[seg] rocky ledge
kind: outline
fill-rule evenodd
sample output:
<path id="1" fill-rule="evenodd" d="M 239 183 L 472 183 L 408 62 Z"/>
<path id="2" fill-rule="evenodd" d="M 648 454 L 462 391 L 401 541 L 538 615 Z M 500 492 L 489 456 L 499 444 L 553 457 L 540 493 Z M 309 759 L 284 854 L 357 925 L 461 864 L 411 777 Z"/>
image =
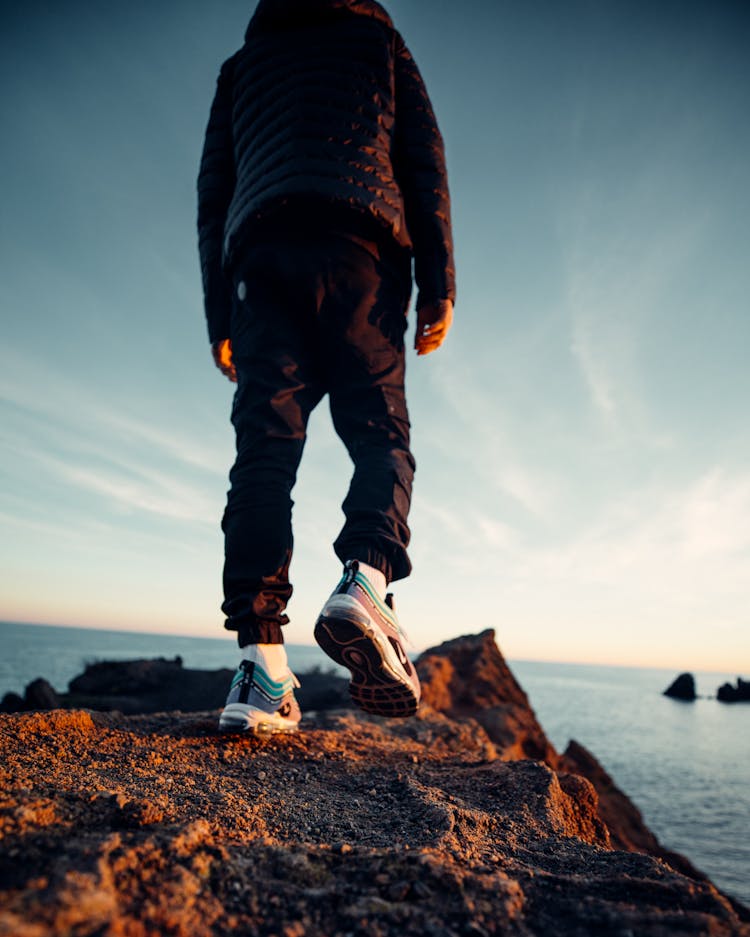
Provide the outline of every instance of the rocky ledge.
<path id="1" fill-rule="evenodd" d="M 0 936 L 41 937 L 48 935 L 278 935 L 284 937 L 351 935 L 620 935 L 750 935 L 750 911 L 723 895 L 682 857 L 666 853 L 645 826 L 638 812 L 587 751 L 574 743 L 560 756 L 550 744 L 496 646 L 492 632 L 444 644 L 419 658 L 425 701 L 415 719 L 383 720 L 341 709 L 307 713 L 300 734 L 266 738 L 216 735 L 216 713 L 127 715 L 66 709 L 0 716 Z"/>

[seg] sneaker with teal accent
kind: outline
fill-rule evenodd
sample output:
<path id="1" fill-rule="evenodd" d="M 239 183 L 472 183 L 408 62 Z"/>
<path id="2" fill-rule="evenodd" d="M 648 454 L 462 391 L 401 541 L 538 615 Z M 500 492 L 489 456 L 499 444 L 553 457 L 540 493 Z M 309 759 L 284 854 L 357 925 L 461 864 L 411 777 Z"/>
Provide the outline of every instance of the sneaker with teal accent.
<path id="1" fill-rule="evenodd" d="M 220 717 L 219 728 L 221 732 L 246 732 L 265 734 L 293 732 L 297 730 L 301 717 L 300 709 L 294 694 L 294 688 L 300 685 L 295 676 L 289 671 L 287 676 L 280 681 L 274 681 L 259 664 L 243 659 L 232 681 L 226 703 Z"/>
<path id="2" fill-rule="evenodd" d="M 343 578 L 322 609 L 314 630 L 315 640 L 328 656 L 351 672 L 350 694 L 355 704 L 366 712 L 389 717 L 407 717 L 416 713 L 421 693 L 418 676 L 404 649 L 405 635 L 398 622 L 390 594 L 382 601 L 364 574 L 360 572 L 357 561 L 349 561 L 345 566 Z"/>

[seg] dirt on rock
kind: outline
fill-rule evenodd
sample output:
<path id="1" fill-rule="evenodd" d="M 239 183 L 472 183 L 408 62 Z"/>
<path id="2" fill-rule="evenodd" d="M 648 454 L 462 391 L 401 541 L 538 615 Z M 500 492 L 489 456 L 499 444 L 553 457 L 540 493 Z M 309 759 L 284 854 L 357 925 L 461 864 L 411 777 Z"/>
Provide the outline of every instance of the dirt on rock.
<path id="1" fill-rule="evenodd" d="M 613 849 L 593 785 L 576 773 L 558 772 L 541 760 L 510 760 L 474 716 L 441 713 L 426 703 L 412 720 L 387 720 L 343 710 L 307 714 L 299 734 L 267 737 L 217 735 L 217 712 L 132 715 L 61 710 L 0 716 L 0 934 L 14 937 L 191 935 L 277 935 L 283 937 L 366 935 L 611 935 L 750 935 L 748 911 L 722 895 L 710 882 L 687 877 L 654 856 Z"/>

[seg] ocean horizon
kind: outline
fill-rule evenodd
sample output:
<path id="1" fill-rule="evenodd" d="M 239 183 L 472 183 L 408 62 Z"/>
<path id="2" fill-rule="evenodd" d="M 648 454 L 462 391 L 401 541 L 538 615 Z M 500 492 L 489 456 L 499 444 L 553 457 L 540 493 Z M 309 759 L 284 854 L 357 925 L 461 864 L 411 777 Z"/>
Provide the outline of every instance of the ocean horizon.
<path id="1" fill-rule="evenodd" d="M 645 820 L 665 847 L 683 853 L 721 889 L 750 905 L 750 704 L 723 704 L 714 699 L 718 685 L 739 675 L 722 672 L 694 671 L 699 699 L 687 704 L 662 696 L 678 671 L 660 668 L 564 663 L 508 659 L 508 664 L 527 695 L 549 740 L 561 752 L 573 738 L 590 750 L 642 812 Z M 0 698 L 7 692 L 22 692 L 31 680 L 42 676 L 60 693 L 87 663 L 99 660 L 121 660 L 142 657 L 182 657 L 184 667 L 211 670 L 236 666 L 236 642 L 231 634 L 214 638 L 52 625 L 0 622 L 5 653 L 0 661 Z M 302 673 L 314 669 L 341 671 L 316 645 L 287 644 L 291 668 Z"/>

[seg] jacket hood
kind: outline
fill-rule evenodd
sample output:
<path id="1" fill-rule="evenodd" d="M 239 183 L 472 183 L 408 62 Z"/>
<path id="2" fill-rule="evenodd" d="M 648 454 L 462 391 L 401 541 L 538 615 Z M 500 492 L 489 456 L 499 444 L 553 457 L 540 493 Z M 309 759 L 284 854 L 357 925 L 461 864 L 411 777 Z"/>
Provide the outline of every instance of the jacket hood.
<path id="1" fill-rule="evenodd" d="M 383 7 L 375 0 L 260 0 L 246 31 L 245 39 L 258 30 L 278 30 L 290 27 L 311 24 L 352 14 L 364 16 L 378 20 L 393 29 L 392 20 Z"/>

